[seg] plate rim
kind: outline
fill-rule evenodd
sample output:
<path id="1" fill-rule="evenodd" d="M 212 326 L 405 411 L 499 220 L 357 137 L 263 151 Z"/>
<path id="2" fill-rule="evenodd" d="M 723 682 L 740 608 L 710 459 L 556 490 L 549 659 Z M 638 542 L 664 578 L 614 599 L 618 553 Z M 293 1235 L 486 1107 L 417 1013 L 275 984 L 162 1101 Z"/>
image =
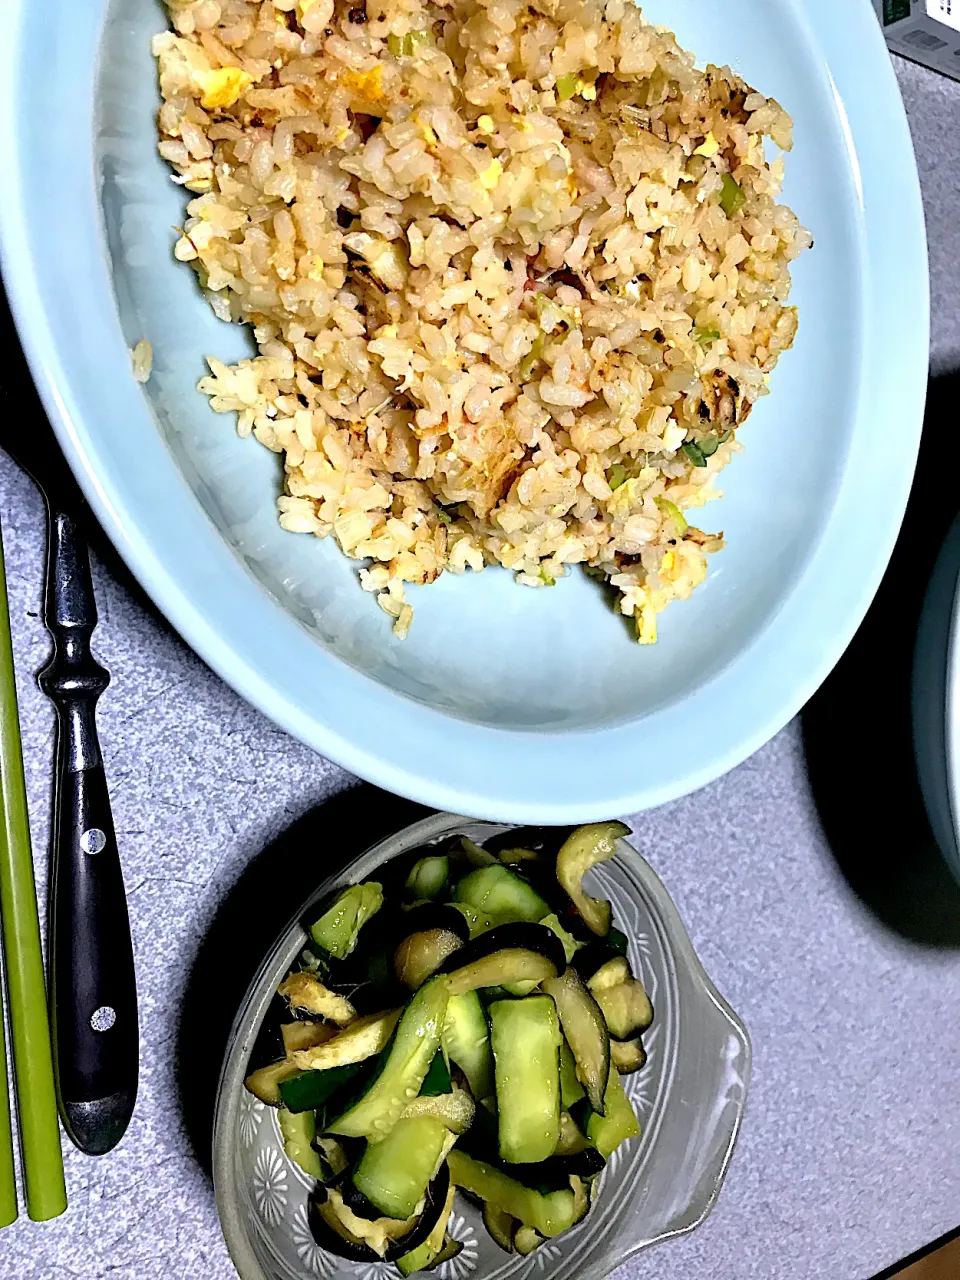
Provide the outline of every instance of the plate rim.
<path id="1" fill-rule="evenodd" d="M 550 734 L 492 729 L 417 703 L 350 667 L 310 639 L 318 683 L 325 677 L 332 706 L 325 721 L 303 707 L 302 694 L 260 660 L 256 644 L 236 630 L 238 602 L 227 597 L 248 572 L 210 524 L 183 481 L 177 511 L 193 502 L 208 532 L 200 552 L 209 571 L 224 573 L 227 587 L 211 605 L 146 538 L 143 515 L 131 507 L 103 459 L 104 445 L 83 406 L 80 371 L 59 351 L 49 322 L 56 303 L 65 295 L 83 299 L 92 282 L 101 291 L 108 267 L 102 253 L 70 267 L 63 279 L 45 264 L 40 234 L 27 223 L 29 173 L 45 155 L 71 162 L 77 183 L 76 217 L 90 225 L 97 188 L 92 156 L 66 157 L 17 110 L 22 69 L 16 55 L 26 23 L 40 19 L 25 0 L 14 0 L 15 35 L 0 52 L 0 103 L 16 126 L 0 135 L 0 170 L 9 176 L 6 197 L 0 204 L 0 263 L 20 337 L 48 415 L 87 499 L 131 571 L 179 633 L 227 683 L 274 722 L 335 762 L 381 786 L 437 808 L 493 820 L 564 823 L 639 811 L 687 794 L 738 765 L 782 729 L 826 678 L 857 630 L 885 572 L 905 510 L 919 445 L 929 354 L 929 288 L 924 217 L 915 157 L 897 81 L 870 0 L 839 9 L 829 0 L 790 0 L 790 9 L 823 59 L 862 194 L 859 248 L 881 258 L 896 247 L 903 260 L 899 276 L 887 291 L 865 296 L 857 422 L 866 415 L 870 399 L 883 403 L 880 391 L 865 386 L 873 376 L 900 411 L 896 458 L 853 488 L 849 461 L 843 466 L 833 507 L 791 592 L 745 650 L 714 680 L 665 709 L 622 725 Z M 851 506 L 863 512 L 872 481 L 879 481 L 883 508 L 896 515 L 859 544 L 858 582 L 851 563 L 832 585 L 836 622 L 819 652 L 789 653 L 789 614 L 819 601 L 814 579 L 824 544 L 843 543 L 839 527 L 854 536 Z M 673 715 L 695 702 L 701 732 L 682 766 L 642 780 L 623 768 L 609 782 L 611 765 L 656 736 L 658 714 Z M 250 582 L 264 628 L 296 645 L 293 629 L 303 630 L 263 588 Z M 101 413 L 149 413 L 130 378 L 127 387 L 102 386 Z M 869 351 L 885 317 L 896 320 L 901 337 L 897 375 Z M 749 700 L 761 709 L 745 715 L 722 694 L 745 662 L 753 664 Z M 363 705 L 391 729 L 401 725 L 420 751 L 403 742 L 385 746 L 389 733 L 360 732 Z M 454 738 L 478 766 L 452 782 L 446 762 Z M 897 176 L 896 216 L 885 211 L 876 182 L 893 171 Z M 98 315 L 116 369 L 119 323 L 102 308 Z M 607 773 L 594 768 L 589 787 L 577 771 L 586 755 L 599 756 L 601 738 Z M 97 62 L 93 57 L 84 86 L 91 120 Z M 878 281 L 879 267 L 860 264 L 862 286 Z M 780 669 L 795 660 L 799 670 L 784 682 Z M 30 164 L 29 144 L 41 147 Z"/>

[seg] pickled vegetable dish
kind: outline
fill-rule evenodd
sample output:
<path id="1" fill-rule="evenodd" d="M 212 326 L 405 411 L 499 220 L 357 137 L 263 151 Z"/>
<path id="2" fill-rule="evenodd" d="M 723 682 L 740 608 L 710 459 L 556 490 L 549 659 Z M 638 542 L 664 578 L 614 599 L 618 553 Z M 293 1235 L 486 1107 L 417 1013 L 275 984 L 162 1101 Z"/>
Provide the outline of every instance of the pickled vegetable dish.
<path id="1" fill-rule="evenodd" d="M 627 827 L 610 821 L 559 833 L 554 829 L 519 829 L 478 844 L 464 836 L 391 862 L 380 878 L 343 889 L 308 922 L 309 943 L 282 984 L 253 1051 L 260 1064 L 246 1079 L 247 1090 L 277 1110 L 286 1153 L 313 1181 L 308 1214 L 312 1234 L 321 1248 L 358 1263 L 388 1260 L 404 1275 L 435 1269 L 462 1248 L 448 1230 L 457 1189 L 480 1209 L 491 1237 L 507 1252 L 524 1254 L 576 1227 L 588 1215 L 603 1166 L 619 1145 L 640 1135 L 640 1126 L 619 1079 L 646 1064 L 642 1038 L 655 1013 L 627 958 L 627 937 L 615 927 L 610 903 L 588 895 L 582 880 L 591 867 L 612 857 Z"/>

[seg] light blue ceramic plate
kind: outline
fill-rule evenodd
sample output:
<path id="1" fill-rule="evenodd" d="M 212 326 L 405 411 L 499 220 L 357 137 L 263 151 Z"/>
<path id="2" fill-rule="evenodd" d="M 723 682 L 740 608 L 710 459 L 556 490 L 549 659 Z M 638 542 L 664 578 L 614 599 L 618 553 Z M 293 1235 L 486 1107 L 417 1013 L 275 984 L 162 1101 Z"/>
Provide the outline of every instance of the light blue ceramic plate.
<path id="1" fill-rule="evenodd" d="M 817 237 L 795 274 L 801 337 L 742 436 L 748 450 L 724 476 L 725 500 L 713 510 L 729 541 L 695 598 L 668 611 L 655 649 L 635 646 L 597 588 L 578 573 L 548 592 L 520 589 L 505 572 L 451 577 L 416 594 L 416 623 L 407 642 L 396 642 L 335 545 L 281 532 L 274 518 L 276 459 L 254 444 L 240 441 L 194 390 L 205 352 L 231 359 L 247 349 L 247 334 L 217 322 L 169 251 L 184 205 L 154 149 L 155 82 L 148 37 L 164 24 L 159 6 L 139 0 L 10 0 L 13 29 L 0 50 L 0 230 L 8 285 L 29 358 L 63 445 L 98 515 L 128 563 L 172 622 L 214 669 L 278 723 L 363 777 L 443 809 L 514 821 L 572 822 L 645 808 L 694 789 L 738 763 L 775 733 L 811 695 L 850 640 L 880 580 L 904 510 L 920 429 L 928 344 L 927 274 L 922 209 L 908 131 L 892 70 L 868 0 L 651 0 L 647 16 L 670 24 L 702 60 L 728 62 L 794 113 L 798 143 L 789 163 L 786 197 Z M 155 346 L 155 373 L 144 392 L 130 377 L 128 348 L 145 335 Z"/>

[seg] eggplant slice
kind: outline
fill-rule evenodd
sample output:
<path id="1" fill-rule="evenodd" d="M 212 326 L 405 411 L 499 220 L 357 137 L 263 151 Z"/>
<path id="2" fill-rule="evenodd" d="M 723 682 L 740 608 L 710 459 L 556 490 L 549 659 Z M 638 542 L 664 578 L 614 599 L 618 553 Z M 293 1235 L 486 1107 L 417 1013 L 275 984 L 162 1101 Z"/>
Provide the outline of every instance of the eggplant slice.
<path id="1" fill-rule="evenodd" d="M 444 1210 L 450 1179 L 448 1164 L 444 1162 L 439 1172 L 427 1189 L 424 1210 L 409 1233 L 388 1242 L 385 1253 L 381 1255 L 349 1231 L 337 1215 L 335 1201 L 324 1186 L 318 1185 L 310 1195 L 308 1210 L 309 1223 L 314 1240 L 321 1248 L 350 1261 L 373 1263 L 384 1261 L 394 1261 L 418 1247 L 431 1233 Z M 381 1217 L 377 1221 L 395 1222 Z"/>

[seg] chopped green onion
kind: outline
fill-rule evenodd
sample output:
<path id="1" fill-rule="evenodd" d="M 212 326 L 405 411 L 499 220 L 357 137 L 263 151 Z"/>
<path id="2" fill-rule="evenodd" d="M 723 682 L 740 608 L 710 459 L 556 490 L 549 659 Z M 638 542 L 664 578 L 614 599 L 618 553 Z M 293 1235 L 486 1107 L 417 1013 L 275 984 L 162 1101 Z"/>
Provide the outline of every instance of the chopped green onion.
<path id="1" fill-rule="evenodd" d="M 529 353 L 521 362 L 518 368 L 518 375 L 521 382 L 529 380 L 533 373 L 535 367 L 540 360 L 543 343 L 542 335 L 535 339 Z"/>
<path id="2" fill-rule="evenodd" d="M 693 441 L 687 441 L 681 446 L 684 452 L 695 467 L 706 467 L 706 459 L 702 451 L 697 443 Z"/>
<path id="3" fill-rule="evenodd" d="M 563 74 L 557 77 L 556 84 L 556 88 L 558 100 L 562 102 L 569 100 L 576 94 L 580 80 L 579 73 L 575 72 Z"/>
<path id="4" fill-rule="evenodd" d="M 608 484 L 611 490 L 616 490 L 627 480 L 627 470 L 619 463 L 612 466 L 607 476 Z"/>
<path id="5" fill-rule="evenodd" d="M 742 210 L 746 202 L 746 195 L 743 189 L 730 174 L 725 174 L 722 179 L 722 188 L 720 198 L 720 204 L 728 218 L 732 219 Z"/>
<path id="6" fill-rule="evenodd" d="M 410 31 L 401 36 L 389 34 L 387 38 L 388 50 L 396 57 L 409 57 L 413 55 L 418 47 L 430 43 L 433 35 L 428 31 Z"/>
<path id="7" fill-rule="evenodd" d="M 721 442 L 716 435 L 711 434 L 702 438 L 698 443 L 700 451 L 705 458 L 711 457 L 717 450 Z"/>
<path id="8" fill-rule="evenodd" d="M 693 334 L 694 338 L 700 345 L 705 346 L 720 339 L 721 335 L 720 331 L 714 329 L 700 328 L 694 328 Z"/>
<path id="9" fill-rule="evenodd" d="M 437 515 L 441 522 L 447 525 L 452 525 L 452 518 L 448 512 L 443 509 L 438 507 L 437 510 Z"/>
<path id="10" fill-rule="evenodd" d="M 659 496 L 655 500 L 657 505 L 667 518 L 671 519 L 674 523 L 676 527 L 678 535 L 682 536 L 686 531 L 688 527 L 688 523 L 677 505 L 665 497 Z"/>
<path id="11" fill-rule="evenodd" d="M 539 576 L 545 585 L 549 587 L 556 585 L 556 580 L 547 570 L 544 565 L 541 564 L 539 571 Z"/>

